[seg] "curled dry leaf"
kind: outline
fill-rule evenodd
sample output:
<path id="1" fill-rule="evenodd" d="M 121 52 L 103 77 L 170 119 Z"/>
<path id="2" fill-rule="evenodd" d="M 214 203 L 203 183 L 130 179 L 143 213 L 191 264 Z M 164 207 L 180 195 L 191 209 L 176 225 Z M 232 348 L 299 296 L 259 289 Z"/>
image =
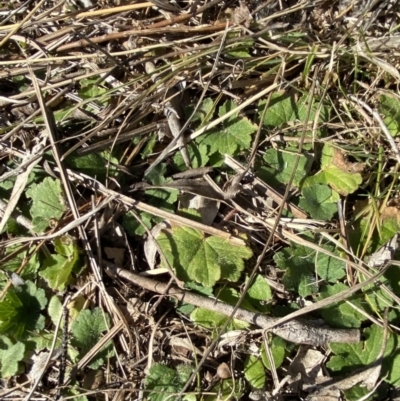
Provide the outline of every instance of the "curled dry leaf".
<path id="1" fill-rule="evenodd" d="M 218 344 L 218 348 L 227 347 L 236 347 L 239 343 L 243 342 L 243 338 L 244 339 L 247 332 L 248 331 L 242 330 L 233 330 L 228 332 L 221 335 L 220 340 Z"/>
<path id="2" fill-rule="evenodd" d="M 218 212 L 220 206 L 220 202 L 198 195 L 193 195 L 189 193 L 184 193 L 180 198 L 180 208 L 182 207 L 186 209 L 195 209 L 200 213 L 202 222 L 203 224 L 211 226 Z"/>
<path id="3" fill-rule="evenodd" d="M 289 368 L 288 373 L 290 376 L 289 382 L 292 390 L 295 391 L 302 389 L 305 384 L 315 384 L 317 377 L 322 377 L 323 375 L 321 367 L 322 362 L 324 361 L 325 357 L 320 351 L 315 350 L 304 347 L 300 347 L 297 354 Z"/>
<path id="4" fill-rule="evenodd" d="M 101 370 L 90 370 L 84 377 L 83 381 L 83 385 L 82 387 L 88 390 L 95 390 L 99 388 L 102 384 L 104 381 L 104 372 Z"/>
<path id="5" fill-rule="evenodd" d="M 37 355 L 33 355 L 32 358 L 33 364 L 29 374 L 34 383 L 41 378 L 43 370 L 46 368 L 46 362 L 48 358 L 49 354 L 49 352 L 42 352 Z"/>
<path id="6" fill-rule="evenodd" d="M 129 318 L 132 319 L 133 322 L 137 322 L 140 318 L 142 316 L 146 314 L 147 304 L 140 299 L 135 297 L 131 297 L 128 301 L 127 306 L 127 310 L 129 314 Z"/>
<path id="7" fill-rule="evenodd" d="M 202 356 L 202 352 L 196 347 L 194 345 L 189 339 L 185 338 L 176 337 L 172 337 L 169 342 L 172 348 L 173 353 L 175 353 L 175 355 L 182 356 L 186 358 L 190 358 L 190 356 L 194 351 L 197 355 Z"/>
<path id="8" fill-rule="evenodd" d="M 368 266 L 373 267 L 379 267 L 386 263 L 394 258 L 394 255 L 399 246 L 398 239 L 398 234 L 396 233 L 390 240 L 371 255 L 368 261 Z"/>
<path id="9" fill-rule="evenodd" d="M 231 377 L 232 376 L 231 371 L 229 367 L 226 363 L 222 363 L 218 366 L 217 371 L 217 376 L 221 379 L 227 379 Z"/>
<path id="10" fill-rule="evenodd" d="M 156 240 L 159 235 L 163 229 L 167 228 L 167 223 L 163 222 L 154 226 L 151 230 L 151 235 L 148 236 L 144 244 L 144 253 L 150 269 L 154 269 L 156 265 L 156 259 L 158 252 L 158 246 Z"/>
<path id="11" fill-rule="evenodd" d="M 246 27 L 249 28 L 253 18 L 247 6 L 245 1 L 240 1 L 240 6 L 235 8 L 233 11 L 233 20 L 235 24 L 242 24 Z"/>

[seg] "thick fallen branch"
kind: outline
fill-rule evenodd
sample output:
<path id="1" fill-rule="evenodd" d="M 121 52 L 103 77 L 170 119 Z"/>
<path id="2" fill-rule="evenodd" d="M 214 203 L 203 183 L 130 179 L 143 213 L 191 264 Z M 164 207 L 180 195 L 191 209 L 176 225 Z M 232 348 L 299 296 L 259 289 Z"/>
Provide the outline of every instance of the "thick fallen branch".
<path id="1" fill-rule="evenodd" d="M 356 343 L 360 341 L 360 332 L 356 329 L 337 329 L 317 327 L 305 321 L 298 319 L 294 319 L 268 330 L 290 342 L 301 344 L 307 344 L 315 346 L 321 346 L 331 342 L 350 343 Z M 107 267 L 110 272 L 137 285 L 150 291 L 171 296 L 182 302 L 188 303 L 195 306 L 205 308 L 222 314 L 227 316 L 231 316 L 234 310 L 234 306 L 226 304 L 215 299 L 209 298 L 173 287 L 167 288 L 166 284 L 147 277 L 136 274 L 120 268 Z M 261 328 L 266 328 L 271 326 L 278 322 L 279 318 L 272 317 L 257 313 L 247 311 L 239 308 L 234 315 L 234 318 L 257 326 Z"/>

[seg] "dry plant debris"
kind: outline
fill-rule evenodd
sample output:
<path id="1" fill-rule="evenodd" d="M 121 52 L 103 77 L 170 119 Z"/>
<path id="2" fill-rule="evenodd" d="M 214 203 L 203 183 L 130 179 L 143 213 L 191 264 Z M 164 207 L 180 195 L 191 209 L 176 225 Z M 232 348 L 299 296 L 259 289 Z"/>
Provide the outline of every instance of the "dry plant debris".
<path id="1" fill-rule="evenodd" d="M 0 399 L 5 400 L 206 400 L 382 400 L 399 398 L 400 378 L 400 283 L 398 234 L 400 230 L 399 173 L 400 102 L 399 43 L 400 9 L 397 1 L 255 0 L 227 0 L 77 1 L 15 0 L 0 3 L 0 236 Z"/>

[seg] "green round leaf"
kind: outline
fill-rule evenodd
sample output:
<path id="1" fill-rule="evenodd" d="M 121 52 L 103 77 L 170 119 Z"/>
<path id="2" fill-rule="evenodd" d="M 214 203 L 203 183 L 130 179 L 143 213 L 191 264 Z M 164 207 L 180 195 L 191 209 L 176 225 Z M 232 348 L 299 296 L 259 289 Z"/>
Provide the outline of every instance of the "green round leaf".
<path id="1" fill-rule="evenodd" d="M 244 371 L 245 377 L 252 387 L 256 389 L 260 389 L 264 388 L 266 379 L 264 366 L 261 360 L 253 355 L 249 355 L 246 359 L 244 365 Z"/>
<path id="2" fill-rule="evenodd" d="M 184 281 L 196 281 L 206 287 L 210 287 L 214 286 L 216 282 L 222 278 L 234 282 L 238 280 L 244 268 L 244 260 L 248 259 L 252 256 L 252 252 L 248 247 L 233 245 L 227 240 L 214 236 L 207 236 L 202 232 L 198 230 L 186 227 L 177 227 L 169 231 L 161 234 L 157 240 L 163 252 L 169 263 L 174 269 L 178 277 Z"/>

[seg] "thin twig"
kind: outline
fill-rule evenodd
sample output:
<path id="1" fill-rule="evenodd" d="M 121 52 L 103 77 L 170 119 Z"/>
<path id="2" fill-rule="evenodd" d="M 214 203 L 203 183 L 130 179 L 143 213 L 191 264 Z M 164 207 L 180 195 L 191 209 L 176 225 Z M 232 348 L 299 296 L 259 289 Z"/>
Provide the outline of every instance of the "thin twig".
<path id="1" fill-rule="evenodd" d="M 357 343 L 360 338 L 360 332 L 356 329 L 330 329 L 317 327 L 307 322 L 294 319 L 285 320 L 284 323 L 279 323 L 281 319 L 247 311 L 241 308 L 237 308 L 236 311 L 234 306 L 226 304 L 217 300 L 209 298 L 173 287 L 167 288 L 166 284 L 147 277 L 136 274 L 120 268 L 111 268 L 109 264 L 106 269 L 114 274 L 131 282 L 136 285 L 151 291 L 162 294 L 166 293 L 182 302 L 214 311 L 229 317 L 233 315 L 234 318 L 266 329 L 288 341 L 300 344 L 308 344 L 316 346 L 325 345 L 330 342 Z M 364 285 L 368 285 L 369 282 L 365 282 Z"/>

